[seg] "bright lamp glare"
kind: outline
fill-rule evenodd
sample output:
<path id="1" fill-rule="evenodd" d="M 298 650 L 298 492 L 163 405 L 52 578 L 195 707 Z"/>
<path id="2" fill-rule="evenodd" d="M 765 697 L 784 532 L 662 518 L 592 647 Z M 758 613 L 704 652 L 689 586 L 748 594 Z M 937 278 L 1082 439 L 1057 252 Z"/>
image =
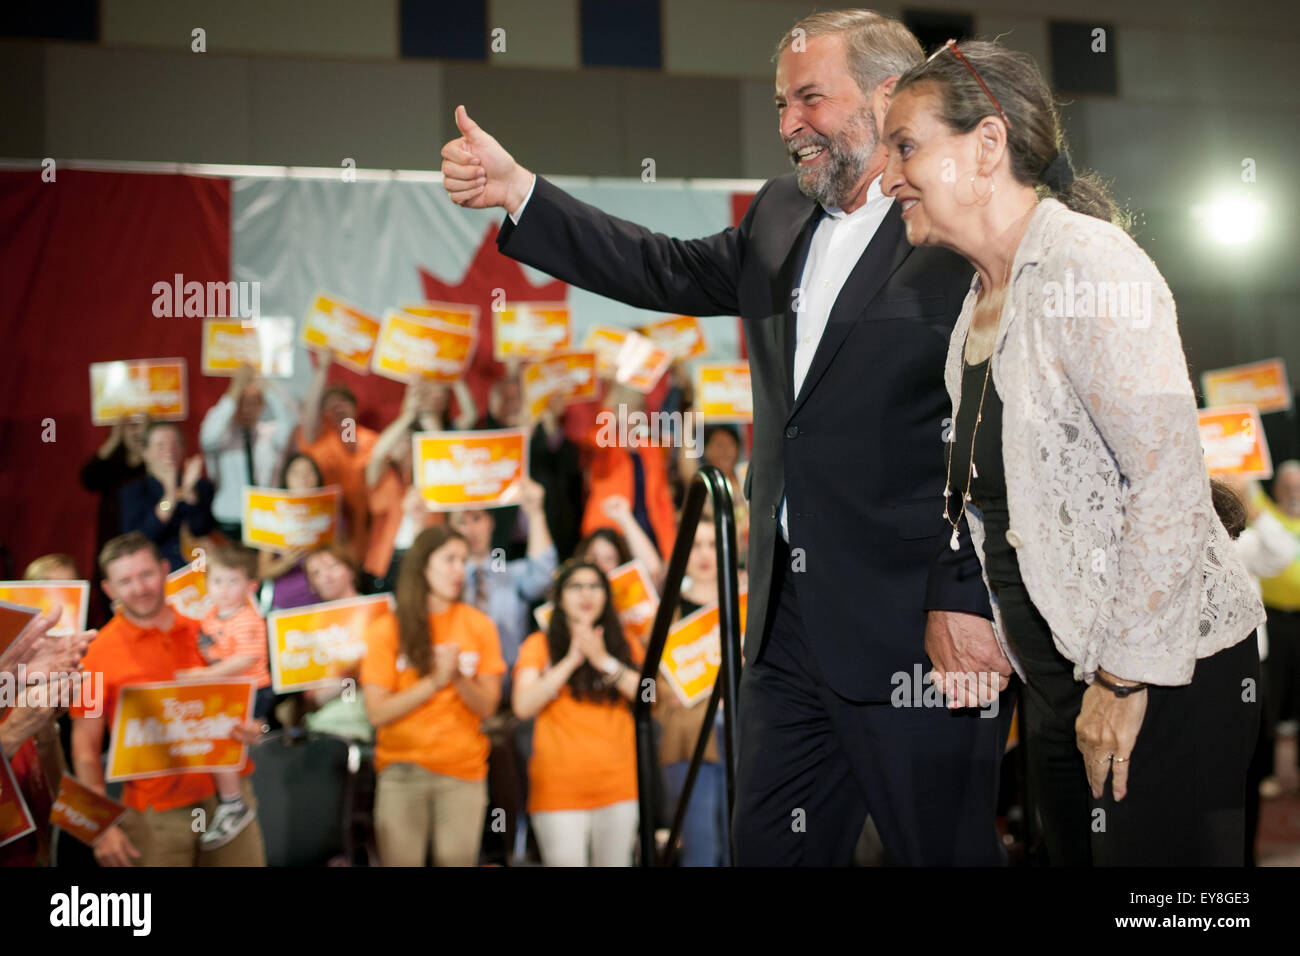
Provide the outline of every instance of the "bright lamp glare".
<path id="1" fill-rule="evenodd" d="M 1203 205 L 1193 207 L 1192 215 L 1201 221 L 1202 228 L 1207 238 L 1216 243 L 1224 245 L 1239 245 L 1250 241 L 1258 235 L 1264 216 L 1264 205 L 1259 201 L 1233 196 L 1223 196 Z"/>

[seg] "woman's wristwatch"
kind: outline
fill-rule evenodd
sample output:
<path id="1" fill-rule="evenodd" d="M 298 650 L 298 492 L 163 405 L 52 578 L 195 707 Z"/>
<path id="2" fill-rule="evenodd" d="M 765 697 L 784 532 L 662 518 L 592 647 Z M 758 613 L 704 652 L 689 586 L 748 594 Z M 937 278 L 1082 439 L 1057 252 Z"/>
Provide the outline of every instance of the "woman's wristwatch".
<path id="1" fill-rule="evenodd" d="M 1130 685 L 1124 685 L 1118 684 L 1104 677 L 1099 669 L 1094 676 L 1097 683 L 1111 692 L 1117 697 L 1124 698 L 1140 691 L 1146 690 L 1148 686 L 1146 683 L 1138 683 Z"/>

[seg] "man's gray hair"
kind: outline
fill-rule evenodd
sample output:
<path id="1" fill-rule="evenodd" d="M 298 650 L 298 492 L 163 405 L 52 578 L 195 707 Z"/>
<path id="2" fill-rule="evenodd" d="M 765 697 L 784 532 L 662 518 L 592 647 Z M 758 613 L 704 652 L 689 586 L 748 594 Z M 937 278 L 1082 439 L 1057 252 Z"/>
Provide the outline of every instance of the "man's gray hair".
<path id="1" fill-rule="evenodd" d="M 802 49 L 802 40 L 812 37 L 839 34 L 844 36 L 849 70 L 865 95 L 870 95 L 877 85 L 892 76 L 899 76 L 924 61 L 924 53 L 919 42 L 903 23 L 863 8 L 815 13 L 799 21 L 783 36 L 773 57 L 773 62 L 798 41 L 797 51 Z"/>

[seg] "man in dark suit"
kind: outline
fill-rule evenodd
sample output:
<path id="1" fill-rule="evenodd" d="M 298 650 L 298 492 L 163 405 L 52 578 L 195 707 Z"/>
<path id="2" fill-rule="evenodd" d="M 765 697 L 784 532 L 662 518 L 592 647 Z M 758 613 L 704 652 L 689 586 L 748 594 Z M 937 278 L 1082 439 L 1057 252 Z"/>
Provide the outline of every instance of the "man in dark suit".
<path id="1" fill-rule="evenodd" d="M 751 504 L 748 620 L 738 715 L 741 737 L 732 835 L 741 865 L 846 865 L 869 812 L 891 861 L 901 864 L 995 864 L 1001 860 L 994 824 L 999 766 L 1009 714 L 952 707 L 980 701 L 970 689 L 946 706 L 923 706 L 922 673 L 1011 673 L 993 638 L 987 595 L 964 526 L 955 552 L 946 547 L 952 530 L 941 517 L 944 482 L 943 434 L 949 410 L 942 374 L 949 336 L 972 276 L 969 264 L 943 250 L 908 246 L 897 206 L 880 194 L 878 134 L 896 77 L 923 58 L 919 44 L 902 25 L 866 11 L 841 11 L 803 19 L 782 41 L 775 82 L 780 131 L 797 171 L 765 183 L 739 225 L 704 239 L 677 240 L 603 213 L 526 170 L 458 107 L 459 136 L 442 149 L 444 184 L 454 202 L 473 208 L 502 206 L 510 213 L 497 239 L 501 252 L 600 295 L 663 313 L 742 316 L 754 391 L 754 449 L 744 491 Z M 992 697 L 1007 683 L 995 676 Z"/>

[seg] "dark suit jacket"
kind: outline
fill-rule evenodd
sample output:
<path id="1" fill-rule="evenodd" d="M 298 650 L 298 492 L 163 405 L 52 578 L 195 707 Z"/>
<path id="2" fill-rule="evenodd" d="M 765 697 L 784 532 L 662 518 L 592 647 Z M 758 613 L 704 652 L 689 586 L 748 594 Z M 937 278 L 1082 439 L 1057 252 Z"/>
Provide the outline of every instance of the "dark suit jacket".
<path id="1" fill-rule="evenodd" d="M 924 662 L 924 612 L 928 609 L 962 610 L 990 616 L 988 598 L 967 533 L 957 553 L 946 547 L 951 530 L 942 517 L 945 420 L 951 413 L 942 375 L 950 333 L 970 284 L 973 268 L 952 252 L 908 245 L 897 204 L 893 205 L 837 297 L 800 394 L 793 395 L 794 293 L 822 207 L 798 192 L 793 172 L 765 183 L 739 225 L 700 239 L 684 240 L 657 234 L 577 200 L 539 176 L 517 226 L 507 216 L 497 240 L 500 252 L 592 292 L 644 309 L 692 315 L 741 315 L 748 349 L 754 400 L 754 447 L 744 490 L 751 506 L 746 662 L 760 659 L 782 495 L 787 495 L 789 535 L 799 601 L 808 642 L 831 689 L 852 700 L 885 700 L 891 695 L 893 675 Z"/>

